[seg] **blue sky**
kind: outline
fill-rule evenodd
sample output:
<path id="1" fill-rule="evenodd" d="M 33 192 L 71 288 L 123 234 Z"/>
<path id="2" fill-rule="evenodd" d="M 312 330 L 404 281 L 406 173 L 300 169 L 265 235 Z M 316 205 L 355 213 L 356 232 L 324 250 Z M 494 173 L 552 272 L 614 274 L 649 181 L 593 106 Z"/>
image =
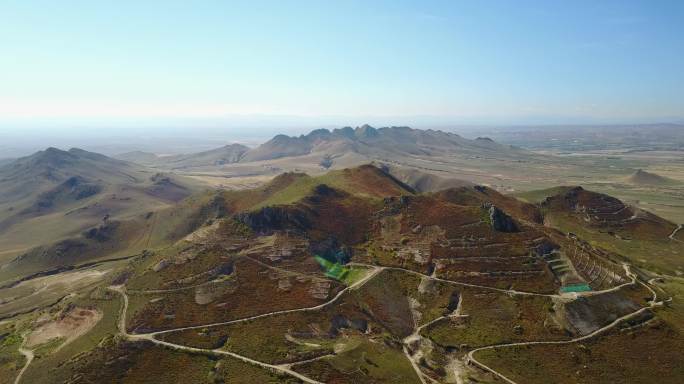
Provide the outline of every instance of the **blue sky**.
<path id="1" fill-rule="evenodd" d="M 682 121 L 684 109 L 684 1 L 455 1 L 244 1 L 0 1 L 0 124 L 75 124 L 79 122 L 143 122 L 150 124 L 203 119 L 208 121 L 239 120 L 253 115 L 296 123 L 298 118 L 314 124 L 359 123 L 366 121 L 395 123 L 430 122 L 442 124 L 499 124 L 660 121 Z"/>

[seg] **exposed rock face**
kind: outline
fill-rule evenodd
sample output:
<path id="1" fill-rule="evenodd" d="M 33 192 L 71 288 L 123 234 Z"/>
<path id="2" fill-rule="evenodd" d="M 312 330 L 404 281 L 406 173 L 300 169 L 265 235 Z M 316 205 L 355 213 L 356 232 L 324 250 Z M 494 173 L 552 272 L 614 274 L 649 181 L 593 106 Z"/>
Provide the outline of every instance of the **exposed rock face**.
<path id="1" fill-rule="evenodd" d="M 368 330 L 368 322 L 364 319 L 349 319 L 344 316 L 340 315 L 336 315 L 332 318 L 329 333 L 334 336 L 338 335 L 340 329 L 351 329 L 366 333 L 365 332 Z"/>
<path id="2" fill-rule="evenodd" d="M 312 284 L 309 290 L 309 294 L 314 298 L 323 300 L 328 298 L 331 287 L 330 281 L 326 280 L 320 280 L 312 283 Z"/>
<path id="3" fill-rule="evenodd" d="M 335 237 L 331 236 L 322 241 L 313 243 L 310 244 L 310 250 L 312 254 L 320 256 L 334 263 L 346 264 L 351 260 L 352 252 L 351 248 L 347 246 L 342 246 Z"/>
<path id="4" fill-rule="evenodd" d="M 456 290 L 454 290 L 450 296 L 449 302 L 447 306 L 446 314 L 450 314 L 456 310 L 458 309 L 458 307 L 460 300 L 460 292 Z"/>
<path id="5" fill-rule="evenodd" d="M 559 204 L 562 206 L 574 211 L 577 207 L 578 199 L 580 195 L 584 190 L 581 186 L 577 186 L 569 189 L 563 193 L 555 196 L 550 196 L 545 199 L 541 204 L 542 207 L 550 207 L 555 204 Z"/>
<path id="6" fill-rule="evenodd" d="M 162 259 L 156 264 L 152 267 L 152 269 L 154 272 L 158 272 L 164 269 L 170 265 L 170 262 L 166 259 Z"/>
<path id="7" fill-rule="evenodd" d="M 507 214 L 500 209 L 495 206 L 491 206 L 489 209 L 489 216 L 492 228 L 497 231 L 502 232 L 519 232 L 519 228 L 513 219 Z"/>
<path id="8" fill-rule="evenodd" d="M 225 197 L 219 194 L 214 197 L 209 204 L 203 206 L 199 216 L 206 219 L 211 218 L 221 218 L 227 216 L 229 212 L 226 206 Z"/>
<path id="9" fill-rule="evenodd" d="M 597 295 L 579 298 L 570 302 L 560 304 L 561 309 L 556 311 L 560 316 L 560 322 L 565 325 L 565 328 L 575 335 L 586 335 L 608 324 L 618 318 L 638 309 L 639 305 L 621 295 L 617 292 L 610 292 L 601 295 Z"/>
<path id="10" fill-rule="evenodd" d="M 552 242 L 547 239 L 544 239 L 540 244 L 536 246 L 534 250 L 537 256 L 542 256 L 547 255 L 559 249 L 560 247 L 556 244 Z"/>
<path id="11" fill-rule="evenodd" d="M 275 230 L 284 230 L 288 229 L 301 230 L 305 230 L 311 227 L 310 221 L 304 212 L 290 207 L 269 206 L 261 209 L 255 212 L 247 212 L 236 215 L 236 219 L 249 227 L 254 231 L 260 233 L 270 233 Z"/>
<path id="12" fill-rule="evenodd" d="M 83 178 L 79 176 L 73 176 L 65 181 L 62 185 L 62 187 L 77 200 L 83 199 L 91 196 L 100 192 L 102 187 L 96 184 L 90 183 Z"/>
<path id="13" fill-rule="evenodd" d="M 209 284 L 200 286 L 195 289 L 195 302 L 200 305 L 205 305 L 211 303 L 216 300 L 228 294 L 235 292 L 237 289 L 237 285 L 235 281 L 228 282 L 224 282 L 220 284 Z"/>
<path id="14" fill-rule="evenodd" d="M 96 308 L 88 307 L 80 307 L 70 304 L 52 319 L 44 322 L 39 319 L 38 322 L 39 326 L 33 329 L 26 339 L 26 346 L 33 347 L 58 338 L 63 339 L 63 342 L 55 349 L 58 350 L 92 329 L 103 317 L 103 313 Z"/>
<path id="15" fill-rule="evenodd" d="M 319 164 L 322 168 L 327 169 L 328 169 L 333 165 L 334 161 L 331 155 L 325 155 Z"/>
<path id="16" fill-rule="evenodd" d="M 379 134 L 377 129 L 367 124 L 362 125 L 364 126 L 358 127 L 355 131 L 355 135 L 360 138 L 366 138 L 377 137 Z"/>
<path id="17" fill-rule="evenodd" d="M 396 196 L 388 197 L 384 198 L 384 206 L 383 210 L 381 214 L 386 215 L 396 215 L 402 212 L 406 208 L 408 207 L 411 201 L 411 197 L 403 195 L 401 196 Z"/>
<path id="18" fill-rule="evenodd" d="M 292 282 L 289 277 L 285 277 L 283 278 L 278 280 L 278 290 L 287 292 L 291 290 L 292 286 Z"/>
<path id="19" fill-rule="evenodd" d="M 113 238 L 115 234 L 121 223 L 117 221 L 107 221 L 106 223 L 83 232 L 83 236 L 87 239 L 94 240 L 100 242 L 104 242 Z"/>

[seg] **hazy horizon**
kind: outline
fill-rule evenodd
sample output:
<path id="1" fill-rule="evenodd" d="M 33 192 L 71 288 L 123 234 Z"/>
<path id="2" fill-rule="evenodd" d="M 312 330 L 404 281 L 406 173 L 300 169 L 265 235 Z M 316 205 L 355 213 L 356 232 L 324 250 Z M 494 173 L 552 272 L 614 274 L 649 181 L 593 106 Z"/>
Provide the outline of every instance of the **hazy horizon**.
<path id="1" fill-rule="evenodd" d="M 356 125 L 360 124 L 428 126 L 483 125 L 656 123 L 684 121 L 684 28 L 680 22 L 684 13 L 684 3 L 674 1 L 486 2 L 351 2 L 337 3 L 303 1 L 294 6 L 275 1 L 242 3 L 120 2 L 113 4 L 77 2 L 56 5 L 48 2 L 20 2 L 0 5 L 0 29 L 5 59 L 0 64 L 0 131 L 87 133 L 88 129 L 136 129 L 220 126 L 224 128 L 275 128 Z"/>
<path id="2" fill-rule="evenodd" d="M 507 124 L 451 124 L 425 121 L 412 124 L 400 123 L 405 120 L 377 119 L 368 118 L 355 124 L 326 124 L 313 121 L 275 123 L 261 120 L 234 122 L 217 121 L 213 124 L 146 125 L 141 123 L 128 126 L 111 125 L 105 129 L 86 126 L 71 126 L 56 130 L 51 126 L 39 127 L 33 126 L 18 130 L 0 127 L 0 132 L 6 140 L 0 143 L 0 159 L 21 157 L 49 147 L 56 147 L 64 150 L 75 147 L 111 156 L 134 151 L 175 154 L 198 152 L 217 148 L 226 144 L 239 143 L 251 147 L 255 147 L 269 140 L 275 135 L 282 134 L 293 136 L 304 135 L 315 129 L 333 129 L 347 126 L 356 127 L 366 124 L 379 128 L 393 126 L 407 126 L 417 129 L 432 129 L 455 133 L 471 139 L 483 135 L 497 137 L 533 130 L 563 131 L 573 127 L 581 131 L 604 129 L 617 129 L 635 127 L 646 132 L 650 129 L 667 126 L 684 128 L 684 123 L 676 122 L 659 122 L 624 124 Z"/>
<path id="3" fill-rule="evenodd" d="M 268 0 L 255 2 L 120 2 L 109 4 L 76 1 L 57 5 L 45 1 L 0 4 L 0 39 L 6 59 L 0 62 L 0 158 L 17 157 L 50 146 L 88 148 L 112 155 L 129 149 L 181 152 L 199 151 L 234 141 L 256 146 L 276 134 L 300 135 L 317 128 L 369 125 L 474 132 L 498 127 L 684 123 L 684 28 L 680 22 L 684 12 L 684 3 L 672 1 L 541 2 L 463 2 L 459 1 L 330 3 L 304 0 L 293 5 Z"/>

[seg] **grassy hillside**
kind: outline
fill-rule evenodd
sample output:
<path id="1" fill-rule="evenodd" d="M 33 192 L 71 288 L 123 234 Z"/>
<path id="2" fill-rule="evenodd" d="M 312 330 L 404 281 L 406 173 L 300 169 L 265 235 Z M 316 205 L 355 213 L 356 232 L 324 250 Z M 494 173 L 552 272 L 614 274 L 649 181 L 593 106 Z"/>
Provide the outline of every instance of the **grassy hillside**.
<path id="1" fill-rule="evenodd" d="M 622 265 L 636 254 L 621 252 L 617 240 L 651 247 L 673 227 L 670 222 L 625 205 L 617 199 L 578 188 L 564 187 L 519 200 L 485 186 L 464 186 L 431 193 L 418 193 L 378 167 L 368 165 L 315 176 L 286 172 L 260 187 L 242 191 L 214 191 L 194 194 L 167 208 L 121 220 L 109 219 L 71 238 L 27 252 L 0 270 L 2 280 L 52 268 L 52 274 L 35 275 L 0 288 L 6 322 L 0 322 L 0 378 L 12 381 L 27 361 L 19 351 L 31 350 L 37 357 L 29 365 L 21 382 L 109 382 L 142 383 L 161 380 L 172 382 L 244 382 L 409 383 L 498 382 L 493 373 L 468 362 L 468 354 L 477 347 L 494 345 L 498 347 L 474 353 L 476 358 L 520 382 L 649 382 L 654 371 L 667 384 L 681 377 L 679 344 L 682 326 L 679 279 L 666 276 L 652 279 L 654 271 L 672 261 L 655 252 L 639 268 Z M 507 348 L 500 344 L 531 341 L 568 342 Z M 575 340 L 598 330 L 605 331 L 593 338 Z M 581 284 L 580 293 L 563 289 Z M 599 235 L 613 236 L 604 245 Z M 117 256 L 127 257 L 113 262 L 105 259 Z"/>
<path id="2" fill-rule="evenodd" d="M 177 202 L 199 190 L 199 185 L 192 180 L 177 176 L 161 174 L 142 167 L 96 154 L 76 149 L 66 151 L 50 148 L 28 157 L 22 158 L 0 168 L 0 263 L 4 263 L 36 246 L 46 245 L 75 236 L 94 226 L 100 225 L 107 220 L 113 221 L 128 220 L 145 213 L 173 206 Z"/>
<path id="3" fill-rule="evenodd" d="M 630 206 L 617 199 L 601 194 L 579 188 L 563 187 L 549 190 L 539 191 L 523 195 L 531 200 L 543 200 L 540 205 L 546 224 L 566 232 L 571 232 L 595 246 L 619 254 L 634 264 L 661 273 L 673 274 L 684 271 L 684 248 L 678 239 L 671 239 L 670 236 L 678 226 L 653 214 Z"/>

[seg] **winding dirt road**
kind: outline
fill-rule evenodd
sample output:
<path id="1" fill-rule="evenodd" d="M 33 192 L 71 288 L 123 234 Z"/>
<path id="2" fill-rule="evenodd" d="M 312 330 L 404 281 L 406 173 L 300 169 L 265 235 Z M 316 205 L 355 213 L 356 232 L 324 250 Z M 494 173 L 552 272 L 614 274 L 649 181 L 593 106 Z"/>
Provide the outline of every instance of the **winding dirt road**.
<path id="1" fill-rule="evenodd" d="M 156 339 L 152 333 L 142 334 L 131 334 L 126 331 L 126 317 L 129 300 L 124 286 L 110 286 L 109 289 L 119 293 L 123 299 L 123 304 L 118 323 L 119 332 L 127 339 L 133 341 L 138 341 L 142 340 L 151 342 L 155 344 L 178 350 L 197 353 L 205 353 L 217 355 L 224 355 L 232 357 L 247 363 L 261 367 L 277 373 L 283 373 L 294 377 L 306 383 L 315 384 L 324 384 L 296 372 L 290 369 L 290 365 L 286 364 L 282 365 L 274 365 L 266 363 L 224 350 L 216 349 L 201 349 L 172 343 Z"/>
<path id="2" fill-rule="evenodd" d="M 219 349 L 203 349 L 173 343 L 157 339 L 157 335 L 188 330 L 228 325 L 283 314 L 312 311 L 323 309 L 331 305 L 337 301 L 347 292 L 358 289 L 385 270 L 395 270 L 419 276 L 424 278 L 449 284 L 495 291 L 512 295 L 539 296 L 557 298 L 562 297 L 561 295 L 509 290 L 467 283 L 444 279 L 399 267 L 386 267 L 357 263 L 349 264 L 371 269 L 363 278 L 344 288 L 331 299 L 316 306 L 270 312 L 244 318 L 221 322 L 183 327 L 172 329 L 141 334 L 128 333 L 126 329 L 126 317 L 129 304 L 129 300 L 125 285 L 112 286 L 108 288 L 118 293 L 123 297 L 123 303 L 117 324 L 119 333 L 127 339 L 133 341 L 148 341 L 168 348 L 195 353 L 200 353 L 229 356 L 247 363 L 261 367 L 274 372 L 289 375 L 310 384 L 323 384 L 292 370 L 292 366 L 330 357 L 330 354 L 307 360 L 278 365 L 270 364 L 228 351 Z M 655 302 L 657 296 L 654 290 L 647 285 L 640 282 L 653 293 L 653 300 L 650 305 L 620 318 L 608 325 L 590 334 L 575 339 L 563 341 L 547 341 L 527 342 L 493 345 L 472 350 L 467 356 L 468 360 L 483 369 L 492 373 L 511 384 L 516 384 L 500 373 L 476 360 L 473 354 L 482 350 L 527 345 L 550 344 L 565 344 L 577 342 L 593 337 L 614 327 L 621 322 L 637 315 L 656 305 L 662 305 L 662 302 Z M 420 326 L 416 326 L 413 334 L 404 340 L 403 350 L 422 384 L 427 384 L 426 379 L 433 383 L 433 379 L 423 374 L 416 360 L 409 350 L 409 344 L 412 337 L 420 337 L 420 331 L 434 322 L 453 316 L 459 316 L 461 303 L 459 299 L 458 311 L 453 312 L 457 315 L 448 315 L 440 317 Z M 20 347 L 19 352 L 26 356 L 27 361 L 15 380 L 15 384 L 19 383 L 24 373 L 35 356 L 32 351 Z M 598 294 L 616 290 L 626 285 L 635 284 L 637 280 L 635 275 L 630 272 L 629 267 L 625 265 L 626 273 L 633 281 L 602 291 L 595 291 L 590 294 Z M 141 293 L 151 293 L 155 290 L 138 292 Z"/>
<path id="3" fill-rule="evenodd" d="M 412 274 L 425 278 L 449 284 L 489 290 L 513 295 L 534 296 L 557 298 L 561 298 L 597 295 L 610 292 L 616 291 L 626 286 L 636 284 L 636 276 L 629 270 L 629 265 L 625 264 L 622 266 L 625 268 L 626 274 L 631 280 L 631 281 L 617 286 L 598 291 L 576 292 L 568 294 L 547 294 L 532 292 L 514 290 L 510 290 L 468 283 L 445 279 L 425 274 L 405 268 L 397 267 L 380 267 L 386 270 L 397 270 Z M 373 265 L 360 263 L 348 263 L 352 265 L 368 267 L 378 267 Z"/>
<path id="4" fill-rule="evenodd" d="M 436 277 L 428 275 L 415 271 L 399 267 L 383 267 L 383 269 L 390 270 L 397 270 L 416 275 L 428 279 L 445 283 L 482 289 L 500 292 L 512 295 L 537 296 L 556 298 L 566 298 L 570 297 L 574 299 L 581 296 L 597 295 L 616 291 L 626 286 L 639 283 L 645 286 L 653 295 L 650 305 L 628 314 L 601 328 L 587 335 L 574 339 L 562 341 L 538 341 L 492 345 L 475 349 L 469 352 L 466 359 L 481 368 L 494 374 L 510 384 L 517 384 L 499 372 L 498 372 L 475 359 L 473 355 L 479 351 L 490 349 L 527 345 L 550 344 L 566 344 L 573 343 L 588 339 L 611 329 L 623 321 L 639 315 L 652 307 L 663 305 L 663 302 L 656 302 L 657 298 L 656 292 L 649 286 L 638 280 L 636 275 L 631 270 L 629 264 L 622 264 L 626 274 L 632 281 L 620 285 L 599 291 L 582 292 L 562 295 L 552 294 L 545 294 L 513 290 L 508 290 L 492 287 L 460 282 Z M 425 376 L 417 365 L 414 358 L 410 354 L 407 348 L 407 343 L 410 342 L 411 337 L 420 337 L 419 332 L 424 328 L 437 321 L 450 317 L 460 316 L 461 300 L 459 300 L 458 308 L 454 315 L 443 316 L 435 319 L 415 329 L 414 334 L 404 339 L 404 353 L 411 363 L 423 384 L 427 384 L 424 378 Z M 372 265 L 357 263 L 349 263 L 358 266 L 373 267 Z"/>
<path id="5" fill-rule="evenodd" d="M 518 384 L 501 373 L 479 361 L 473 355 L 480 351 L 501 348 L 505 348 L 519 346 L 542 345 L 555 345 L 570 344 L 590 339 L 611 329 L 623 322 L 639 315 L 652 308 L 663 305 L 663 301 L 656 302 L 657 296 L 654 290 L 644 283 L 640 282 L 650 290 L 654 295 L 652 300 L 647 307 L 643 307 L 619 318 L 604 327 L 598 329 L 593 332 L 583 336 L 569 340 L 557 341 L 538 341 L 511 343 L 497 344 L 474 349 L 467 354 L 467 361 L 472 363 L 489 372 L 495 375 L 509 384 Z"/>
<path id="6" fill-rule="evenodd" d="M 338 300 L 348 291 L 358 289 L 374 277 L 383 270 L 386 269 L 383 267 L 374 267 L 368 274 L 358 281 L 351 285 L 344 288 L 334 297 L 330 300 L 317 306 L 300 308 L 276 311 L 234 320 L 184 327 L 148 333 L 150 335 L 156 335 L 194 329 L 205 328 L 227 325 L 254 320 L 271 316 L 292 313 L 314 311 L 322 309 L 332 304 Z"/>
<path id="7" fill-rule="evenodd" d="M 457 304 L 457 308 L 450 314 L 438 317 L 420 326 L 417 325 L 417 319 L 414 315 L 414 329 L 413 333 L 402 340 L 402 349 L 407 359 L 408 359 L 422 384 L 427 384 L 426 379 L 435 384 L 439 384 L 436 380 L 423 373 L 419 366 L 420 359 L 422 356 L 422 351 L 415 352 L 411 355 L 410 347 L 411 343 L 418 341 L 420 343 L 425 338 L 420 334 L 423 329 L 443 319 L 449 318 L 460 317 L 461 309 L 463 298 L 461 295 Z"/>
<path id="8" fill-rule="evenodd" d="M 143 340 L 174 349 L 198 353 L 205 353 L 229 356 L 250 364 L 259 366 L 274 372 L 287 374 L 301 380 L 306 383 L 317 384 L 324 384 L 305 376 L 292 370 L 291 367 L 295 365 L 327 357 L 325 356 L 313 359 L 285 364 L 277 365 L 270 364 L 256 360 L 228 351 L 217 349 L 201 349 L 159 340 L 155 336 L 161 334 L 201 328 L 211 327 L 248 321 L 281 314 L 320 310 L 332 304 L 348 291 L 358 289 L 382 271 L 385 268 L 379 267 L 373 267 L 364 277 L 353 284 L 343 289 L 334 297 L 330 300 L 317 306 L 289 310 L 277 311 L 235 320 L 210 324 L 185 327 L 162 331 L 139 334 L 132 334 L 127 332 L 126 327 L 126 319 L 129 303 L 128 295 L 124 285 L 114 286 L 110 286 L 109 289 L 118 293 L 122 296 L 123 300 L 122 308 L 119 315 L 118 326 L 119 333 L 129 340 L 136 341 Z"/>
<path id="9" fill-rule="evenodd" d="M 19 348 L 18 351 L 19 352 L 26 357 L 26 361 L 24 365 L 20 371 L 15 379 L 14 384 L 19 384 L 21 379 L 23 375 L 30 365 L 34 358 L 34 354 L 33 350 L 31 350 L 23 348 L 23 341 L 22 343 L 22 347 Z M 26 337 L 24 334 L 24 342 L 26 341 Z"/>

